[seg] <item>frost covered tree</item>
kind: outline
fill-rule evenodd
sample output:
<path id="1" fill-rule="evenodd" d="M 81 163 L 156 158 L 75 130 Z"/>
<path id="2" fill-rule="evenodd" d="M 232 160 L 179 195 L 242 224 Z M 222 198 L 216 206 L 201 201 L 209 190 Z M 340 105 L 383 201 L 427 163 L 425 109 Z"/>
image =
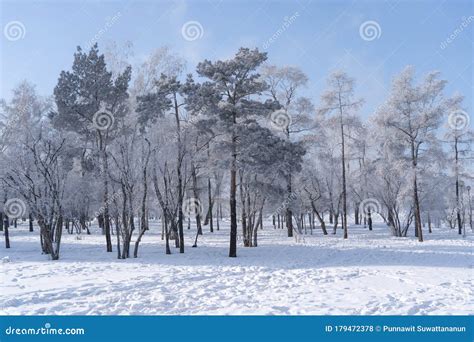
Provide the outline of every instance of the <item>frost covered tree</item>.
<path id="1" fill-rule="evenodd" d="M 401 153 L 401 159 L 409 161 L 411 172 L 411 190 L 413 198 L 413 205 L 415 228 L 415 233 L 419 241 L 423 241 L 420 200 L 419 195 L 419 175 L 422 158 L 430 153 L 430 147 L 436 147 L 437 141 L 436 131 L 440 126 L 442 117 L 446 112 L 450 101 L 443 97 L 443 91 L 445 87 L 446 81 L 439 79 L 439 72 L 428 73 L 420 84 L 415 84 L 415 72 L 413 67 L 407 67 L 393 80 L 391 92 L 389 98 L 378 110 L 376 119 L 383 126 L 387 127 L 391 133 L 400 141 L 402 148 L 399 152 Z"/>
<path id="2" fill-rule="evenodd" d="M 403 150 L 403 146 L 397 138 L 392 133 L 389 128 L 374 120 L 375 125 L 374 150 L 374 157 L 369 175 L 370 179 L 368 183 L 368 193 L 370 197 L 379 201 L 383 208 L 378 208 L 378 214 L 383 217 L 389 228 L 393 236 L 400 237 L 405 237 L 413 220 L 414 214 L 414 208 L 412 198 L 410 191 L 410 181 L 406 176 L 406 171 L 409 166 L 408 162 L 401 157 Z M 374 213 L 373 210 L 368 217 L 370 221 Z"/>
<path id="3" fill-rule="evenodd" d="M 167 76 L 163 73 L 159 79 L 155 80 L 155 88 L 153 92 L 138 98 L 138 106 L 137 110 L 143 124 L 153 119 L 156 123 L 156 118 L 169 112 L 173 115 L 176 127 L 175 130 L 176 134 L 177 154 L 176 171 L 177 169 L 178 213 L 178 219 L 177 223 L 178 227 L 180 253 L 184 253 L 183 211 L 182 211 L 184 191 L 183 186 L 183 178 L 182 171 L 184 155 L 184 148 L 181 127 L 180 109 L 186 104 L 181 100 L 184 90 L 184 85 L 177 78 L 177 76 Z"/>
<path id="4" fill-rule="evenodd" d="M 458 234 L 462 234 L 463 225 L 462 224 L 462 206 L 460 186 L 461 182 L 472 180 L 472 176 L 469 176 L 470 166 L 470 162 L 474 157 L 472 150 L 472 144 L 474 141 L 474 132 L 468 127 L 469 121 L 468 114 L 462 108 L 463 96 L 454 96 L 449 104 L 446 128 L 446 132 L 444 138 L 449 145 L 448 160 L 451 166 L 454 177 L 455 209 Z"/>
<path id="5" fill-rule="evenodd" d="M 53 120 L 55 127 L 62 131 L 69 131 L 77 133 L 86 142 L 92 141 L 101 161 L 101 175 L 103 182 L 103 199 L 104 211 L 100 219 L 103 224 L 106 240 L 106 250 L 111 253 L 112 249 L 109 209 L 109 189 L 108 180 L 109 164 L 107 152 L 107 146 L 113 139 L 118 123 L 127 114 L 128 85 L 131 75 L 131 68 L 127 67 L 124 72 L 113 79 L 112 73 L 107 70 L 104 56 L 99 53 L 97 43 L 87 52 L 83 52 L 79 46 L 74 56 L 72 71 L 62 71 L 54 91 L 55 101 L 57 110 L 53 115 Z"/>
<path id="6" fill-rule="evenodd" d="M 265 116 L 277 108 L 273 101 L 260 101 L 257 97 L 269 88 L 256 71 L 267 58 L 266 53 L 241 47 L 233 59 L 214 62 L 207 60 L 198 64 L 197 69 L 198 75 L 209 79 L 204 85 L 204 90 L 213 92 L 217 96 L 202 100 L 206 101 L 210 100 L 214 103 L 206 103 L 206 115 L 217 116 L 218 121 L 228 138 L 230 179 L 230 238 L 229 257 L 237 257 L 237 203 L 236 199 L 237 187 L 237 175 L 238 169 L 237 160 L 239 144 L 238 145 L 239 136 L 237 132 L 239 126 L 245 125 L 247 118 L 251 116 Z"/>
<path id="7" fill-rule="evenodd" d="M 347 202 L 346 149 L 346 133 L 348 122 L 348 117 L 353 114 L 362 106 L 363 100 L 354 98 L 354 80 L 348 76 L 345 72 L 337 71 L 330 75 L 327 81 L 328 87 L 327 91 L 321 96 L 321 106 L 318 112 L 326 114 L 334 114 L 338 121 L 341 151 L 340 161 L 341 165 L 342 189 L 342 222 L 344 233 L 344 238 L 348 238 L 347 221 Z"/>
<path id="8" fill-rule="evenodd" d="M 64 205 L 69 168 L 67 166 L 69 160 L 66 150 L 66 139 L 45 124 L 30 133 L 30 138 L 22 143 L 18 148 L 19 156 L 16 161 L 5 173 L 2 177 L 3 182 L 9 187 L 16 190 L 25 202 L 40 228 L 40 239 L 43 252 L 51 256 L 52 260 L 58 260 L 64 219 Z"/>
<path id="9" fill-rule="evenodd" d="M 302 145 L 277 136 L 269 129 L 261 127 L 255 122 L 249 121 L 238 133 L 240 137 L 239 142 L 240 146 L 238 158 L 239 172 L 239 186 L 241 202 L 242 226 L 244 246 L 254 248 L 257 244 L 257 229 L 263 225 L 263 211 L 269 196 L 277 194 L 282 181 L 286 182 L 288 174 L 301 172 L 302 159 L 306 151 Z"/>
<path id="10" fill-rule="evenodd" d="M 287 140 L 292 141 L 296 136 L 301 138 L 302 132 L 311 131 L 314 127 L 314 121 L 311 120 L 310 116 L 314 110 L 313 105 L 309 99 L 304 97 L 298 97 L 298 91 L 308 83 L 308 78 L 299 68 L 290 66 L 280 67 L 270 65 L 263 68 L 262 74 L 269 87 L 268 92 L 275 101 L 281 104 L 282 108 L 271 115 L 271 119 L 274 127 L 282 130 Z M 286 221 L 288 237 L 293 237 L 293 214 L 291 209 L 292 205 L 291 200 L 292 196 L 292 174 L 290 173 L 285 176 L 287 184 L 287 192 Z"/>
<path id="11" fill-rule="evenodd" d="M 12 99 L 8 102 L 3 99 L 0 103 L 1 116 L 0 123 L 0 177 L 6 176 L 9 171 L 11 175 L 11 167 L 16 164 L 15 161 L 19 156 L 30 153 L 23 147 L 31 145 L 35 133 L 39 128 L 43 119 L 45 118 L 51 106 L 49 99 L 40 97 L 36 92 L 35 86 L 24 80 L 13 90 Z M 4 231 L 6 246 L 10 246 L 8 230 L 10 219 L 4 209 L 4 204 L 8 199 L 12 200 L 18 197 L 22 200 L 22 197 L 18 189 L 10 183 L 10 186 L 2 182 L 0 186 L 3 190 L 0 199 L 1 206 L 0 211 L 0 228 Z M 33 217 L 31 211 L 28 214 L 29 220 L 30 231 L 33 231 Z M 23 216 L 27 212 L 18 212 Z"/>

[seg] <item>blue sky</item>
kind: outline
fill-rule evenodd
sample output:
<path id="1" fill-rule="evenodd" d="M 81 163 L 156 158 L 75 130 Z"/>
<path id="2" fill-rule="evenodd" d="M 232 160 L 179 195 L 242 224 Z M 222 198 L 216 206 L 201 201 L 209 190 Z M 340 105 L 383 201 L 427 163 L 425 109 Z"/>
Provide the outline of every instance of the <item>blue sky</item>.
<path id="1" fill-rule="evenodd" d="M 119 45 L 132 40 L 134 48 L 134 61 L 138 62 L 157 47 L 166 45 L 188 60 L 187 70 L 192 73 L 197 62 L 206 59 L 230 58 L 240 46 L 255 47 L 268 51 L 270 63 L 280 65 L 297 65 L 309 76 L 310 83 L 304 93 L 314 99 L 317 104 L 328 74 L 334 69 L 344 69 L 357 80 L 357 94 L 367 99 L 361 115 L 368 115 L 386 96 L 392 77 L 406 65 L 414 65 L 420 75 L 432 70 L 440 70 L 449 83 L 446 93 L 460 92 L 466 96 L 465 106 L 469 114 L 473 111 L 473 65 L 474 19 L 473 0 L 396 1 L 311 1 L 307 0 L 287 1 L 211 0 L 191 1 L 10 1 L 1 0 L 1 24 L 3 32 L 7 24 L 13 21 L 20 21 L 25 28 L 24 37 L 15 41 L 8 40 L 4 31 L 1 40 L 1 82 L 0 97 L 11 98 L 11 91 L 23 78 L 33 82 L 42 95 L 51 95 L 60 71 L 71 67 L 73 56 L 77 45 L 84 46 L 98 34 L 99 49 L 115 40 Z M 198 21 L 203 28 L 202 37 L 191 42 L 183 38 L 181 28 L 187 21 Z M 365 21 L 374 21 L 380 26 L 379 37 L 370 41 L 362 39 L 359 28 Z M 442 49 L 441 45 L 452 34 L 455 38 Z M 274 42 L 267 42 L 275 34 Z M 290 22 L 284 27 L 285 18 Z"/>

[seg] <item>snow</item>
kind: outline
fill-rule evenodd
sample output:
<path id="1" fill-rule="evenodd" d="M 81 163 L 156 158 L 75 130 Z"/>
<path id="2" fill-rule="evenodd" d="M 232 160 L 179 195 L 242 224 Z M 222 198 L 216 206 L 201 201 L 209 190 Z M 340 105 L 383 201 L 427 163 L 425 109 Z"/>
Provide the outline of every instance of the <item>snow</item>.
<path id="1" fill-rule="evenodd" d="M 464 238 L 447 228 L 436 229 L 431 235 L 426 232 L 426 242 L 420 243 L 413 238 L 391 238 L 387 227 L 377 224 L 372 232 L 361 226 L 350 226 L 348 241 L 341 238 L 341 234 L 324 236 L 317 230 L 298 241 L 285 237 L 285 230 L 274 230 L 269 223 L 259 233 L 259 248 L 246 248 L 239 246 L 237 258 L 228 258 L 228 228 L 210 234 L 204 226 L 204 235 L 199 237 L 198 248 L 190 248 L 196 231 L 186 230 L 186 254 L 180 254 L 172 246 L 172 255 L 164 255 L 164 242 L 160 239 L 158 222 L 153 222 L 151 231 L 143 236 L 138 259 L 118 260 L 115 253 L 105 253 L 105 239 L 94 226 L 91 235 L 82 235 L 82 240 L 64 232 L 60 261 L 49 261 L 47 256 L 41 255 L 37 227 L 32 234 L 25 223 L 10 230 L 12 249 L 0 248 L 0 258 L 10 261 L 2 263 L 1 308 L 0 314 L 15 315 L 104 315 L 179 314 L 244 315 L 248 314 L 267 315 L 347 315 L 370 315 L 431 314 L 464 315 L 473 313 L 472 235 Z"/>

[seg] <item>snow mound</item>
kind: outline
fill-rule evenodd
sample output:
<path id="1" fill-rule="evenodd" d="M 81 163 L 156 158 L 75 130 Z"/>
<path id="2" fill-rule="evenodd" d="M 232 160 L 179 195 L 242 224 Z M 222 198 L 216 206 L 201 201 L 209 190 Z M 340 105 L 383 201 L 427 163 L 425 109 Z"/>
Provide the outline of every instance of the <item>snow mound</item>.
<path id="1" fill-rule="evenodd" d="M 85 240 L 76 240 L 74 236 L 64 233 L 60 261 L 49 261 L 46 255 L 41 255 L 37 230 L 31 234 L 26 226 L 11 230 L 11 250 L 0 249 L 0 254 L 8 252 L 2 259 L 2 281 L 0 291 L 0 314 L 13 315 L 155 315 L 167 314 L 244 315 L 249 314 L 276 315 L 404 315 L 408 314 L 421 315 L 431 314 L 464 315 L 474 312 L 472 270 L 472 235 L 464 239 L 451 230 L 439 228 L 426 236 L 426 242 L 418 243 L 414 237 L 400 238 L 391 237 L 386 227 L 378 224 L 371 233 L 360 225 L 349 228 L 349 239 L 343 240 L 341 234 L 323 236 L 319 230 L 305 236 L 304 243 L 285 236 L 285 230 L 274 229 L 268 222 L 259 232 L 259 248 L 245 248 L 239 245 L 237 258 L 227 258 L 229 233 L 227 225 L 214 233 L 206 231 L 199 238 L 197 248 L 190 248 L 195 236 L 195 229 L 186 230 L 186 249 L 183 255 L 173 248 L 172 255 L 164 255 L 164 243 L 159 235 L 160 225 L 155 221 L 140 243 L 139 257 L 119 261 L 114 253 L 105 253 L 105 238 L 95 226 Z M 12 257 L 16 263 L 4 262 Z"/>

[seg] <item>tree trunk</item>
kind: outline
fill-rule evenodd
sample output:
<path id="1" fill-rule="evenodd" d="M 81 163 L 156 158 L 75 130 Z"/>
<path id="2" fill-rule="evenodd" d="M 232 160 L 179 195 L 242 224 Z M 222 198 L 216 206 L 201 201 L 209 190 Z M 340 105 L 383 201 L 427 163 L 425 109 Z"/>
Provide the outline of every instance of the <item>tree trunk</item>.
<path id="1" fill-rule="evenodd" d="M 169 235 L 168 222 L 167 215 L 163 215 L 164 217 L 165 236 L 165 252 L 167 255 L 171 254 L 171 251 L 169 241 L 170 240 Z"/>
<path id="2" fill-rule="evenodd" d="M 214 230 L 213 227 L 213 207 L 211 182 L 210 178 L 208 178 L 208 215 L 210 227 L 210 231 L 212 234 Z"/>
<path id="3" fill-rule="evenodd" d="M 8 216 L 5 215 L 6 221 L 5 219 L 4 230 L 5 244 L 5 248 L 10 248 L 9 231 L 9 220 Z"/>
<path id="4" fill-rule="evenodd" d="M 110 227 L 109 205 L 108 190 L 108 161 L 105 143 L 101 133 L 99 133 L 100 145 L 100 149 L 102 153 L 103 161 L 103 175 L 104 197 L 103 199 L 104 203 L 104 210 L 103 214 L 104 220 L 104 226 L 106 241 L 106 252 L 112 252 L 112 247 Z"/>
<path id="5" fill-rule="evenodd" d="M 418 195 L 418 190 L 416 176 L 415 174 L 414 181 L 414 195 L 415 215 L 415 226 L 419 242 L 423 242 L 422 228 L 421 221 L 420 207 Z"/>
<path id="6" fill-rule="evenodd" d="M 348 239 L 347 218 L 347 199 L 346 180 L 345 159 L 345 152 L 344 131 L 344 126 L 342 122 L 342 112 L 341 115 L 341 140 L 342 138 L 341 150 L 342 156 L 341 154 L 342 170 L 342 175 L 343 197 L 343 210 L 342 223 L 344 231 L 344 239 Z"/>
<path id="7" fill-rule="evenodd" d="M 100 213 L 97 217 L 97 219 L 98 225 L 101 230 L 102 234 L 105 235 L 104 221 L 103 217 L 103 213 Z"/>
<path id="8" fill-rule="evenodd" d="M 356 202 L 354 208 L 355 225 L 359 225 L 360 224 L 359 217 L 359 204 L 358 206 Z"/>
<path id="9" fill-rule="evenodd" d="M 458 229 L 458 234 L 461 235 L 462 233 L 462 222 L 461 217 L 460 198 L 459 183 L 458 154 L 458 139 L 456 135 L 455 138 L 454 142 L 455 154 L 455 164 L 456 180 L 455 184 L 456 190 L 455 188 L 456 196 L 456 213 Z"/>
<path id="10" fill-rule="evenodd" d="M 338 225 L 339 213 L 336 214 L 335 212 L 334 217 L 333 233 L 334 234 L 336 234 L 337 227 Z"/>
<path id="11" fill-rule="evenodd" d="M 232 134 L 232 157 L 230 175 L 230 236 L 229 257 L 237 257 L 237 220 L 236 197 L 236 181 L 237 153 L 236 148 L 237 138 L 234 131 Z M 234 112 L 233 122 L 236 123 L 236 117 Z"/>
<path id="12" fill-rule="evenodd" d="M 134 250 L 134 258 L 137 258 L 138 254 L 139 243 L 140 243 L 143 236 L 146 230 L 142 227 L 135 243 Z"/>
<path id="13" fill-rule="evenodd" d="M 263 208 L 260 208 L 258 216 L 258 221 L 256 227 L 254 228 L 253 235 L 253 247 L 257 247 L 258 246 L 257 235 L 258 228 L 263 229 L 263 213 L 262 215 Z"/>
<path id="14" fill-rule="evenodd" d="M 104 225 L 106 241 L 106 248 L 107 252 L 112 252 L 111 234 L 110 229 L 110 219 L 108 207 L 108 204 L 105 204 L 104 217 Z M 104 198 L 104 202 L 108 202 L 108 192 L 109 191 L 105 190 Z M 104 185 L 107 190 L 107 182 L 106 180 Z"/>
<path id="15" fill-rule="evenodd" d="M 197 181 L 197 176 L 196 169 L 193 162 L 191 169 L 193 185 L 193 195 L 195 199 L 195 200 L 199 201 L 199 196 L 197 186 L 198 188 Z M 195 216 L 196 223 L 197 227 L 197 234 L 202 235 L 201 213 L 200 211 L 201 210 L 197 210 Z"/>
<path id="16" fill-rule="evenodd" d="M 367 214 L 367 219 L 369 230 L 372 231 L 373 227 L 371 213 L 371 211 L 370 206 L 367 211 L 368 211 Z"/>
<path id="17" fill-rule="evenodd" d="M 118 213 L 115 217 L 115 227 L 116 235 L 117 253 L 117 258 L 120 259 L 121 259 L 121 255 L 120 238 L 120 233 L 119 220 Z"/>
<path id="18" fill-rule="evenodd" d="M 247 213 L 245 199 L 245 193 L 243 189 L 244 188 L 243 181 L 243 177 L 242 172 L 240 172 L 239 177 L 240 179 L 239 184 L 239 188 L 241 204 L 241 216 L 242 234 L 244 242 L 244 247 L 249 247 L 250 245 L 250 241 L 249 234 L 248 230 L 250 229 L 250 218 L 247 226 Z"/>
<path id="19" fill-rule="evenodd" d="M 63 218 L 61 214 L 58 218 L 56 226 L 55 239 L 55 244 L 56 246 L 53 252 L 52 259 L 55 260 L 59 260 L 60 246 L 62 234 L 63 226 Z"/>
<path id="20" fill-rule="evenodd" d="M 427 213 L 428 217 L 427 216 L 428 223 L 429 233 L 432 233 L 432 225 L 430 213 L 428 211 L 428 215 Z"/>
<path id="21" fill-rule="evenodd" d="M 178 188 L 178 227 L 179 243 L 180 253 L 184 253 L 184 241 L 183 218 L 182 206 L 183 204 L 183 191 L 182 180 L 181 165 L 183 157 L 182 145 L 181 136 L 179 114 L 179 105 L 178 107 L 176 92 L 173 95 L 174 102 L 175 116 L 177 130 L 178 148 L 177 164 Z"/>
<path id="22" fill-rule="evenodd" d="M 324 220 L 316 208 L 315 204 L 311 201 L 311 204 L 313 211 L 315 214 L 320 224 L 323 234 L 326 235 L 328 234 L 326 228 L 326 226 Z M 334 235 L 335 233 L 335 228 L 334 230 Z"/>
<path id="23" fill-rule="evenodd" d="M 419 241 L 422 242 L 423 238 L 421 220 L 421 215 L 419 199 L 418 195 L 417 172 L 417 157 L 415 149 L 415 143 L 412 139 L 411 144 L 411 154 L 413 173 L 413 198 L 414 202 L 415 232 L 415 236 L 417 236 Z"/>
<path id="24" fill-rule="evenodd" d="M 293 222 L 292 218 L 293 214 L 292 215 L 291 205 L 290 201 L 292 193 L 292 188 L 291 173 L 287 178 L 287 193 L 288 203 L 286 207 L 286 218 L 287 236 L 289 237 L 293 237 Z"/>
<path id="25" fill-rule="evenodd" d="M 148 228 L 147 213 L 146 207 L 147 195 L 148 186 L 147 183 L 147 166 L 150 154 L 148 151 L 148 155 L 143 170 L 143 192 L 141 208 L 141 213 L 140 232 L 135 243 L 134 252 L 134 258 L 137 258 L 138 254 L 139 242 L 140 244 L 141 239 Z"/>

